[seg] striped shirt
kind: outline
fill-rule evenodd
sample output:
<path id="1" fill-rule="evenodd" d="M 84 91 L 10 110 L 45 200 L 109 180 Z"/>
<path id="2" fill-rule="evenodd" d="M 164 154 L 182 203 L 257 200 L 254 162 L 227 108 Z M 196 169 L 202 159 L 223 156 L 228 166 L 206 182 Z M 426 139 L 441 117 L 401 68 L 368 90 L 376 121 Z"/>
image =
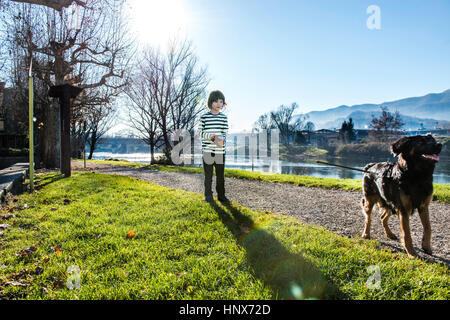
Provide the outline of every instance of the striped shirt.
<path id="1" fill-rule="evenodd" d="M 227 116 L 220 112 L 218 114 L 214 114 L 210 111 L 203 114 L 200 118 L 200 123 L 199 128 L 200 136 L 202 140 L 202 152 L 213 152 L 219 154 L 225 154 L 225 149 L 226 139 L 224 142 L 224 146 L 217 146 L 211 139 L 211 135 L 222 135 L 224 140 L 228 131 L 228 123 Z"/>

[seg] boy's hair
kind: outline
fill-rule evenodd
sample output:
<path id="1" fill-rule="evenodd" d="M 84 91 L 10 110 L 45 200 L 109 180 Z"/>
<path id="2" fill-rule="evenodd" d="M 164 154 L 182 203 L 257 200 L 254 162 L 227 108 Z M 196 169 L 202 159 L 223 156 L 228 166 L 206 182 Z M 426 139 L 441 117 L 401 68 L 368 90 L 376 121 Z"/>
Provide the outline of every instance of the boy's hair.
<path id="1" fill-rule="evenodd" d="M 213 90 L 215 91 L 211 91 L 208 98 L 208 108 L 211 109 L 212 105 L 212 103 L 218 101 L 218 99 L 222 99 L 224 104 L 225 105 L 226 105 L 225 100 L 224 94 L 221 91 L 217 90 Z"/>

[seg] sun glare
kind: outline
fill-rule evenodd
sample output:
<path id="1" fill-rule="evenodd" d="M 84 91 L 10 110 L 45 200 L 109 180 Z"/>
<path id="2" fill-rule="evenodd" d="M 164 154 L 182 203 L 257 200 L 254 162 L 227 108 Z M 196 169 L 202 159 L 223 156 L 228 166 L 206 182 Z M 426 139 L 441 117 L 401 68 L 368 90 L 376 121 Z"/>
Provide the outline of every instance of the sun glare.
<path id="1" fill-rule="evenodd" d="M 177 35 L 183 36 L 187 34 L 188 22 L 188 16 L 187 9 L 182 0 L 133 0 L 130 4 L 131 8 L 130 15 L 131 25 L 140 42 L 147 44 L 164 47 L 169 39 Z"/>

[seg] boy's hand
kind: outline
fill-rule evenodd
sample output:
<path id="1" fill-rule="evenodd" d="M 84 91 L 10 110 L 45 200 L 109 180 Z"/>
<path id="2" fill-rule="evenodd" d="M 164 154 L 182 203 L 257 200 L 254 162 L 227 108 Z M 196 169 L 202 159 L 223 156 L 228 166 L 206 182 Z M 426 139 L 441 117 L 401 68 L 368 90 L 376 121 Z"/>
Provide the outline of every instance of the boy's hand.
<path id="1" fill-rule="evenodd" d="M 220 147 L 224 146 L 224 140 L 216 137 L 216 135 L 212 135 L 210 139 L 218 146 Z"/>

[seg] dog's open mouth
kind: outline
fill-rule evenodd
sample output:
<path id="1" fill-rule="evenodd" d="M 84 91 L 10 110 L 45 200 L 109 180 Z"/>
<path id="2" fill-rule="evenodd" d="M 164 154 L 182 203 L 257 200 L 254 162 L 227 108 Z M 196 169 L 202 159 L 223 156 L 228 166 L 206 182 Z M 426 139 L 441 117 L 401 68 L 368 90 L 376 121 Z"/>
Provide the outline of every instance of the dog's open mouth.
<path id="1" fill-rule="evenodd" d="M 425 154 L 421 155 L 425 158 L 438 162 L 439 160 L 439 156 L 434 154 L 433 155 L 427 154 Z"/>

